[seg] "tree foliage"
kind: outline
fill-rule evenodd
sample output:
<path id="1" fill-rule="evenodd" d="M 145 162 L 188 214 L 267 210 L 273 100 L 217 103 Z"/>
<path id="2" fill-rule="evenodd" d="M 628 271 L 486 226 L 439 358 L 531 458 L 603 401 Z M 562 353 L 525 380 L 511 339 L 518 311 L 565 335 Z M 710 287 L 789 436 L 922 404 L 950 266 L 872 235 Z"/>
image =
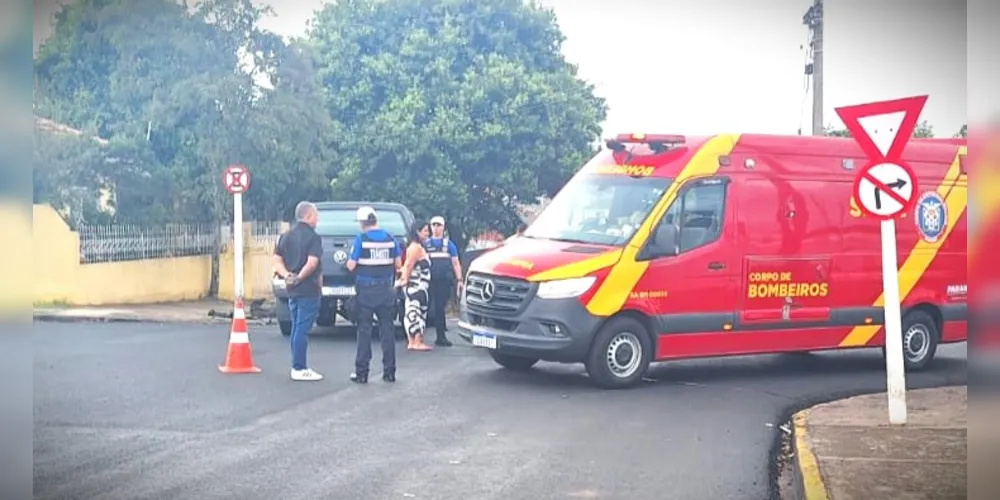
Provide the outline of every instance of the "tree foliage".
<path id="1" fill-rule="evenodd" d="M 114 219 L 131 221 L 198 220 L 226 218 L 229 204 L 220 185 L 222 168 L 235 162 L 249 166 L 253 182 L 245 204 L 248 219 L 287 219 L 294 204 L 303 199 L 345 198 L 404 202 L 422 217 L 440 213 L 450 218 L 454 237 L 488 228 L 510 231 L 518 221 L 516 206 L 554 192 L 587 159 L 607 108 L 561 54 L 562 35 L 551 11 L 517 0 L 337 0 L 318 13 L 305 40 L 286 41 L 258 27 L 267 11 L 246 0 L 206 0 L 193 7 L 171 0 L 78 0 L 63 7 L 55 17 L 54 33 L 40 48 L 35 64 L 35 113 L 108 140 L 106 145 L 80 138 L 46 138 L 35 159 L 36 201 L 49 201 L 86 219 L 110 216 L 95 208 L 94 196 L 110 191 Z M 62 189 L 68 181 L 79 189 Z"/>
<path id="2" fill-rule="evenodd" d="M 327 169 L 333 158 L 329 137 L 336 129 L 323 109 L 323 100 L 306 54 L 256 26 L 268 10 L 255 7 L 250 0 L 208 0 L 192 8 L 172 0 L 78 0 L 63 7 L 55 17 L 53 35 L 42 44 L 35 62 L 35 113 L 111 141 L 107 147 L 87 140 L 74 141 L 84 154 L 75 155 L 52 152 L 36 154 L 35 168 L 48 173 L 36 175 L 35 199 L 58 205 L 90 206 L 92 190 L 65 192 L 58 183 L 66 179 L 81 179 L 111 187 L 116 219 L 129 221 L 202 220 L 226 217 L 228 206 L 221 184 L 221 171 L 227 164 L 242 163 L 250 167 L 254 182 L 245 202 L 248 218 L 283 219 L 297 200 L 326 195 Z M 272 89 L 259 85 L 270 80 Z"/>
<path id="3" fill-rule="evenodd" d="M 562 36 L 551 11 L 517 0 L 335 0 L 318 13 L 306 40 L 316 53 L 318 74 L 327 93 L 326 105 L 332 117 L 343 125 L 342 162 L 331 183 L 335 197 L 403 201 L 422 217 L 440 213 L 449 218 L 452 232 L 467 235 L 491 227 L 510 232 L 517 223 L 516 203 L 534 203 L 538 195 L 554 193 L 591 153 L 607 108 L 561 54 Z"/>

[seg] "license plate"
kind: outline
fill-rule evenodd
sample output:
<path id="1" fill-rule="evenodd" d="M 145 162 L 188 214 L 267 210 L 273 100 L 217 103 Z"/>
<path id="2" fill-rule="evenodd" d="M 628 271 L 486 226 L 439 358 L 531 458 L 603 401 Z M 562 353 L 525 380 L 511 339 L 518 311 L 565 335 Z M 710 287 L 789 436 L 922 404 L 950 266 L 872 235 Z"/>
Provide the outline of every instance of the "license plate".
<path id="1" fill-rule="evenodd" d="M 472 333 L 472 345 L 478 347 L 482 347 L 490 349 L 497 349 L 497 339 L 495 335 L 484 333 Z"/>
<path id="2" fill-rule="evenodd" d="M 326 286 L 321 289 L 324 296 L 351 296 L 355 295 L 355 291 L 353 287 L 347 286 L 340 286 L 326 287 Z"/>

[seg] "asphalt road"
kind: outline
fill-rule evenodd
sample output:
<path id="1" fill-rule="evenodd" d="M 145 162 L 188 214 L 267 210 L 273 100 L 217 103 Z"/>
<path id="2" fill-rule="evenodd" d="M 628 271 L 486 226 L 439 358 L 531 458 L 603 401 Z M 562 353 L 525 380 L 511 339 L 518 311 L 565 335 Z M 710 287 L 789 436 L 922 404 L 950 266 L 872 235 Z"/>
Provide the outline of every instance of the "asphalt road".
<path id="1" fill-rule="evenodd" d="M 319 383 L 295 383 L 288 379 L 289 349 L 275 326 L 250 326 L 255 360 L 264 372 L 256 375 L 221 375 L 216 367 L 224 355 L 228 332 L 225 326 L 36 323 L 34 333 L 34 475 L 36 499 L 317 499 L 376 500 L 401 498 L 475 500 L 502 499 L 772 499 L 772 456 L 780 423 L 790 412 L 811 403 L 844 395 L 884 390 L 884 370 L 878 350 L 806 355 L 782 355 L 674 362 L 653 369 L 652 381 L 635 390 L 607 392 L 590 387 L 582 367 L 541 363 L 532 373 L 517 374 L 498 369 L 484 352 L 463 345 L 426 353 L 400 351 L 399 380 L 394 386 L 380 382 L 378 361 L 373 362 L 373 382 L 359 387 L 346 380 L 353 363 L 353 340 L 340 336 L 314 334 L 310 346 L 310 365 L 328 377 Z M 942 347 L 934 370 L 909 376 L 911 388 L 966 382 L 966 345 Z"/>

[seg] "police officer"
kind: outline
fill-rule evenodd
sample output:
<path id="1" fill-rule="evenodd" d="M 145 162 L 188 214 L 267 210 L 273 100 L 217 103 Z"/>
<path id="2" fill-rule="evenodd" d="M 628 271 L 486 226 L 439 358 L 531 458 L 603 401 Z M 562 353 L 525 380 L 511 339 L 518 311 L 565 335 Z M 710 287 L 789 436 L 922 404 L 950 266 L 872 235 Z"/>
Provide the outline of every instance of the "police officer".
<path id="1" fill-rule="evenodd" d="M 443 216 L 435 216 L 430 220 L 432 235 L 423 243 L 432 263 L 430 290 L 433 319 L 436 333 L 435 346 L 449 347 L 453 344 L 447 339 L 445 308 L 452 295 L 453 290 L 460 290 L 463 283 L 461 266 L 456 245 L 444 236 L 445 222 Z"/>
<path id="2" fill-rule="evenodd" d="M 346 267 L 355 274 L 357 311 L 357 344 L 355 369 L 350 378 L 354 383 L 367 384 L 372 353 L 371 341 L 373 314 L 377 317 L 381 338 L 383 381 L 396 382 L 396 365 L 394 327 L 396 312 L 396 292 L 394 286 L 396 271 L 401 265 L 401 251 L 395 237 L 377 226 L 377 214 L 373 208 L 366 206 L 357 209 L 356 218 L 363 231 L 355 238 Z"/>

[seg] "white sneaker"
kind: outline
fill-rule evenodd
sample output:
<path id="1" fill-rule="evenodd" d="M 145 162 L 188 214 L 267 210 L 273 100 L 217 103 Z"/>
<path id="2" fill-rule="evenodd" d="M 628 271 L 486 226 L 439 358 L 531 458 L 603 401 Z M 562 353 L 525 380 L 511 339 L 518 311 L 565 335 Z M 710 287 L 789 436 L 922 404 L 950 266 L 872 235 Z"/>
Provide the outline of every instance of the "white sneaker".
<path id="1" fill-rule="evenodd" d="M 296 370 L 292 369 L 290 375 L 292 380 L 299 381 L 318 381 L 323 379 L 323 376 L 317 372 L 316 372 L 311 369 L 307 368 L 303 370 Z"/>

